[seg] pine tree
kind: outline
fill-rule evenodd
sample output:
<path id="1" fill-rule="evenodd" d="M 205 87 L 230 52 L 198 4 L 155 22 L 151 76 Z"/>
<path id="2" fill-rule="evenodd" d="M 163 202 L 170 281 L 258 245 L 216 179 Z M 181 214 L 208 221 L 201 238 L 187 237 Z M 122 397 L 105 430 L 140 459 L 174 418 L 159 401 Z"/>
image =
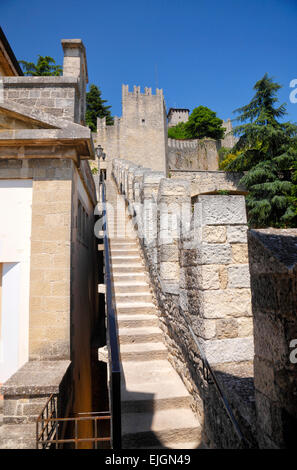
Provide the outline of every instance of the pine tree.
<path id="1" fill-rule="evenodd" d="M 111 126 L 114 122 L 110 110 L 111 106 L 107 106 L 103 105 L 108 101 L 101 98 L 101 92 L 99 88 L 93 84 L 90 86 L 90 90 L 87 94 L 86 99 L 86 125 L 94 132 L 96 132 L 97 126 L 97 117 L 102 118 L 106 117 L 106 124 Z"/>
<path id="2" fill-rule="evenodd" d="M 39 55 L 38 58 L 37 63 L 29 62 L 23 60 L 19 61 L 24 71 L 24 75 L 35 76 L 59 76 L 62 74 L 63 70 L 61 66 L 56 64 L 54 59 L 48 56 L 43 57 Z"/>
<path id="3" fill-rule="evenodd" d="M 242 124 L 233 129 L 234 134 L 238 136 L 239 140 L 231 151 L 232 154 L 236 153 L 237 157 L 227 165 L 226 171 L 242 171 L 246 172 L 240 181 L 249 191 L 246 201 L 250 227 L 285 227 L 294 226 L 297 220 L 293 197 L 294 186 L 293 175 L 293 169 L 297 159 L 297 126 L 289 122 L 278 122 L 287 113 L 285 104 L 277 106 L 278 99 L 276 95 L 281 86 L 265 74 L 263 78 L 256 83 L 254 87 L 256 93 L 249 104 L 235 110 L 239 115 L 238 119 Z"/>

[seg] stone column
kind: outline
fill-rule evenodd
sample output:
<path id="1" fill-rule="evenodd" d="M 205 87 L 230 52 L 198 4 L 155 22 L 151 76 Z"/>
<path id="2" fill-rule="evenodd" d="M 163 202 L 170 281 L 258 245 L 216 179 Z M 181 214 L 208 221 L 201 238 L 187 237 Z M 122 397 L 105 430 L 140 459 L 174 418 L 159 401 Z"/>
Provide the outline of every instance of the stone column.
<path id="1" fill-rule="evenodd" d="M 86 86 L 88 82 L 88 76 L 86 54 L 85 47 L 81 39 L 64 39 L 61 41 L 64 53 L 63 70 L 63 76 L 68 77 L 74 77 L 78 78 L 79 90 L 79 96 L 76 97 L 75 114 L 75 121 L 85 126 L 86 97 Z"/>
<path id="2" fill-rule="evenodd" d="M 194 225 L 191 235 L 191 241 L 184 240 L 181 251 L 181 306 L 187 313 L 191 315 L 193 328 L 201 343 L 204 348 L 208 361 L 212 364 L 231 362 L 249 361 L 253 359 L 254 352 L 253 345 L 253 333 L 251 312 L 249 270 L 246 231 L 247 233 L 245 201 L 243 196 L 230 196 L 207 195 L 199 196 L 194 211 Z"/>
<path id="3" fill-rule="evenodd" d="M 158 269 L 161 280 L 164 281 L 164 285 L 170 285 L 178 290 L 180 273 L 179 256 L 179 242 L 180 238 L 185 231 L 189 227 L 191 212 L 190 183 L 186 181 L 180 180 L 162 179 L 160 183 L 158 194 Z"/>
<path id="4" fill-rule="evenodd" d="M 156 251 L 157 229 L 157 196 L 160 182 L 163 177 L 164 179 L 164 172 L 159 172 L 149 171 L 143 173 L 143 182 L 140 191 L 140 198 L 142 214 L 141 221 L 139 228 L 139 236 L 143 245 L 147 252 L 151 255 L 153 260 L 156 261 Z"/>
<path id="5" fill-rule="evenodd" d="M 250 230 L 249 235 L 249 258 L 251 275 L 252 305 L 254 321 L 254 331 L 255 349 L 254 372 L 257 417 L 258 439 L 260 448 L 296 448 L 297 440 L 297 320 L 296 312 L 297 300 L 297 229 L 284 230 L 276 229 L 265 229 L 263 230 Z"/>

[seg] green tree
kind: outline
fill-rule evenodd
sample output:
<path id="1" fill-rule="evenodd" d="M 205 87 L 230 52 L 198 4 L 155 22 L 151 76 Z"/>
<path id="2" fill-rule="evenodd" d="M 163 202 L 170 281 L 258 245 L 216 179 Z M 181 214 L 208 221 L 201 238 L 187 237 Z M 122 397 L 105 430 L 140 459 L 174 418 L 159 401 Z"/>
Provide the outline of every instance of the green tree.
<path id="1" fill-rule="evenodd" d="M 179 140 L 183 140 L 187 139 L 186 128 L 186 123 L 181 122 L 175 126 L 169 127 L 168 130 L 168 137 L 174 139 Z"/>
<path id="2" fill-rule="evenodd" d="M 185 123 L 180 123 L 177 125 L 168 129 L 168 136 L 174 139 L 178 139 L 182 140 L 187 139 L 201 139 L 205 137 L 216 139 L 220 139 L 224 137 L 225 130 L 222 126 L 223 121 L 217 117 L 215 112 L 204 106 L 197 106 L 192 112 L 189 117 L 189 120 Z"/>
<path id="3" fill-rule="evenodd" d="M 106 117 L 106 124 L 111 126 L 114 122 L 110 110 L 111 106 L 105 106 L 106 100 L 101 99 L 101 92 L 99 88 L 93 84 L 90 86 L 90 90 L 87 94 L 86 99 L 86 125 L 94 132 L 96 132 L 97 126 L 97 117 L 102 118 Z"/>
<path id="4" fill-rule="evenodd" d="M 25 75 L 36 76 L 59 76 L 62 74 L 63 70 L 61 66 L 56 64 L 54 59 L 48 56 L 43 57 L 39 55 L 38 59 L 36 64 L 22 60 L 19 61 Z"/>
<path id="5" fill-rule="evenodd" d="M 269 226 L 280 227 L 294 226 L 296 222 L 296 205 L 294 205 L 294 166 L 297 160 L 297 147 L 296 143 L 297 127 L 294 123 L 278 121 L 287 113 L 285 104 L 277 106 L 278 99 L 276 95 L 281 86 L 265 74 L 263 78 L 255 83 L 254 89 L 256 93 L 249 104 L 234 111 L 240 114 L 237 120 L 242 123 L 232 131 L 240 138 L 231 152 L 237 157 L 226 166 L 227 171 L 246 171 L 241 181 L 249 191 L 246 200 L 250 227 L 265 227 Z"/>
<path id="6" fill-rule="evenodd" d="M 197 106 L 192 112 L 186 125 L 186 130 L 187 138 L 194 139 L 201 139 L 205 137 L 216 139 L 220 139 L 224 137 L 225 130 L 222 126 L 223 121 L 217 117 L 215 112 L 204 106 Z"/>

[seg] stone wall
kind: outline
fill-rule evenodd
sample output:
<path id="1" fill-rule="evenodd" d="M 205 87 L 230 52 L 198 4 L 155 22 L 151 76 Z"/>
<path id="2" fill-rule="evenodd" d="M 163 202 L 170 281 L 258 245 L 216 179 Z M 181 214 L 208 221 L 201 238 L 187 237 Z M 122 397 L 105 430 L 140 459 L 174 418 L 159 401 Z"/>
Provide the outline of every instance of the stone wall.
<path id="1" fill-rule="evenodd" d="M 4 100 L 10 100 L 18 104 L 26 106 L 33 111 L 37 109 L 54 116 L 80 124 L 84 124 L 85 115 L 86 87 L 88 81 L 87 66 L 84 46 L 81 40 L 63 40 L 62 43 L 64 53 L 63 76 L 32 76 L 0 77 L 3 84 L 3 96 Z"/>
<path id="2" fill-rule="evenodd" d="M 297 440 L 296 428 L 297 424 L 297 324 L 296 310 L 297 300 L 297 229 L 284 230 L 276 229 L 264 229 L 262 230 L 250 230 L 249 235 L 249 257 L 251 277 L 252 299 L 252 305 L 254 321 L 255 355 L 255 378 L 257 421 L 257 436 L 260 448 L 296 448 Z"/>
<path id="3" fill-rule="evenodd" d="M 191 188 L 191 196 L 194 197 L 200 194 L 207 194 L 216 193 L 220 191 L 225 191 L 236 194 L 246 194 L 246 189 L 242 186 L 240 186 L 239 182 L 243 175 L 242 173 L 232 173 L 221 171 L 204 171 L 182 170 L 170 170 L 170 177 L 173 178 L 183 179 L 189 181 Z"/>
<path id="4" fill-rule="evenodd" d="M 193 329 L 197 339 L 208 360 L 220 375 L 220 382 L 248 441 L 250 446 L 256 446 L 253 436 L 255 427 L 254 395 L 252 363 L 253 357 L 253 330 L 250 303 L 249 272 L 246 235 L 247 229 L 244 196 L 199 195 L 192 213 L 191 183 L 186 180 L 165 178 L 164 174 L 140 167 L 136 168 L 126 161 L 115 159 L 113 163 L 113 175 L 121 192 L 125 194 L 139 238 L 159 309 L 160 323 L 169 353 L 169 358 L 191 394 L 193 408 L 204 423 L 205 439 L 211 447 L 241 447 L 238 438 L 214 388 L 205 381 L 201 356 L 192 338 L 189 327 Z"/>
<path id="5" fill-rule="evenodd" d="M 182 140 L 168 139 L 168 165 L 169 171 L 172 170 L 218 170 L 219 166 L 219 151 L 221 147 L 232 148 L 238 139 L 233 136 L 232 131 L 232 124 L 230 118 L 226 121 L 223 121 L 222 126 L 226 129 L 224 138 L 219 140 L 209 138 Z M 188 120 L 187 118 L 184 122 Z"/>
<path id="6" fill-rule="evenodd" d="M 201 139 L 181 140 L 177 140 L 169 138 L 168 141 L 168 165 L 169 171 L 178 169 L 185 170 L 218 170 L 219 160 L 218 151 L 220 147 L 220 141 L 207 138 Z"/>
<path id="7" fill-rule="evenodd" d="M 32 109 L 38 109 L 56 117 L 65 119 L 79 123 L 79 117 L 76 109 L 79 91 L 77 78 L 71 77 L 3 77 L 4 97 L 5 100 L 11 100 L 19 104 L 27 106 Z"/>
<path id="8" fill-rule="evenodd" d="M 106 126 L 106 118 L 98 119 L 97 130 L 97 143 L 102 146 L 107 156 L 107 160 L 111 161 L 114 158 L 128 159 L 136 164 L 144 165 L 148 165 L 155 170 L 166 172 L 167 136 L 167 129 L 165 103 L 162 90 L 157 89 L 154 96 L 150 88 L 146 88 L 144 93 L 140 93 L 140 87 L 135 86 L 133 92 L 129 92 L 128 85 L 123 85 L 122 90 L 122 118 L 115 117 L 113 126 Z"/>

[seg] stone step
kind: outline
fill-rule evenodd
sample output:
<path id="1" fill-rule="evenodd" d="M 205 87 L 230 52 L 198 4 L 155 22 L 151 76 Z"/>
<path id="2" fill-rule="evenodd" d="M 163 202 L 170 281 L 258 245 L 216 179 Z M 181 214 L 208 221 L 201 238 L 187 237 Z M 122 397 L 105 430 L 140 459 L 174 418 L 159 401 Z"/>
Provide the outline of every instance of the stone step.
<path id="1" fill-rule="evenodd" d="M 124 273 L 118 272 L 120 273 L 115 274 L 114 272 L 113 276 L 114 282 L 121 282 L 128 283 L 136 281 L 137 282 L 144 282 L 148 279 L 146 273 L 144 272 Z"/>
<path id="2" fill-rule="evenodd" d="M 113 274 L 124 273 L 131 273 L 142 272 L 143 274 L 144 269 L 143 265 L 139 263 L 123 262 L 120 264 L 117 263 L 119 262 L 113 262 L 112 265 Z"/>
<path id="3" fill-rule="evenodd" d="M 111 253 L 112 257 L 118 256 L 121 257 L 131 257 L 129 256 L 140 258 L 139 252 L 137 248 L 133 249 L 129 248 L 123 249 L 115 249 L 113 246 L 111 249 Z"/>
<path id="4" fill-rule="evenodd" d="M 111 245 L 111 250 L 120 250 L 133 249 L 138 249 L 138 246 L 136 242 L 113 242 L 112 240 Z"/>
<path id="5" fill-rule="evenodd" d="M 197 442 L 197 447 L 201 441 L 201 427 L 198 421 L 195 417 L 192 411 L 187 408 L 181 408 L 179 409 L 157 410 L 153 413 L 123 413 L 122 418 L 122 436 L 123 448 L 136 448 L 146 446 L 163 446 L 172 445 L 176 443 Z"/>
<path id="6" fill-rule="evenodd" d="M 117 234 L 113 232 L 109 232 L 109 237 L 111 244 L 115 242 L 115 243 L 130 242 L 136 242 L 136 235 L 134 234 L 127 234 L 127 236 L 124 234 L 120 234 L 120 236 Z"/>
<path id="7" fill-rule="evenodd" d="M 117 302 L 116 306 L 117 314 L 127 314 L 125 315 L 134 314 L 155 314 L 156 316 L 156 309 L 155 305 L 151 302 L 125 303 L 119 303 Z"/>
<path id="8" fill-rule="evenodd" d="M 174 408 L 182 408 L 190 406 L 190 396 L 179 376 L 169 363 L 165 360 L 156 360 L 152 361 L 147 361 L 144 368 L 142 363 L 130 361 L 122 363 L 122 377 L 121 392 L 122 408 L 124 412 L 153 412 L 156 410 Z"/>
<path id="9" fill-rule="evenodd" d="M 120 355 L 122 361 L 148 361 L 154 359 L 167 359 L 167 350 L 163 343 L 159 342 L 155 343 L 145 343 L 123 344 L 120 345 Z"/>
<path id="10" fill-rule="evenodd" d="M 112 261 L 116 264 L 120 264 L 130 262 L 134 263 L 139 262 L 141 261 L 141 257 L 137 254 L 138 255 L 120 254 L 122 255 L 115 254 L 112 252 L 111 251 L 111 255 Z"/>
<path id="11" fill-rule="evenodd" d="M 128 303 L 130 304 L 142 302 L 151 302 L 152 300 L 152 296 L 150 292 L 141 292 L 131 293 L 133 292 L 127 293 L 119 292 L 115 291 L 115 295 L 116 305 L 120 305 L 124 303 Z"/>
<path id="12" fill-rule="evenodd" d="M 150 293 L 150 287 L 148 283 L 146 282 L 129 282 L 131 283 L 123 282 L 114 282 L 114 289 L 116 293 L 135 293 L 139 292 Z"/>
<path id="13" fill-rule="evenodd" d="M 120 344 L 128 344 L 141 343 L 154 342 L 158 342 L 162 341 L 162 332 L 159 327 L 154 326 L 150 327 L 144 326 L 146 327 L 136 327 L 122 328 L 124 327 L 119 328 L 119 338 Z"/>
<path id="14" fill-rule="evenodd" d="M 158 326 L 158 319 L 156 315 L 144 314 L 129 314 L 131 315 L 119 314 L 121 315 L 117 315 L 117 319 L 118 327 L 121 328 L 132 328 L 141 327 Z"/>

